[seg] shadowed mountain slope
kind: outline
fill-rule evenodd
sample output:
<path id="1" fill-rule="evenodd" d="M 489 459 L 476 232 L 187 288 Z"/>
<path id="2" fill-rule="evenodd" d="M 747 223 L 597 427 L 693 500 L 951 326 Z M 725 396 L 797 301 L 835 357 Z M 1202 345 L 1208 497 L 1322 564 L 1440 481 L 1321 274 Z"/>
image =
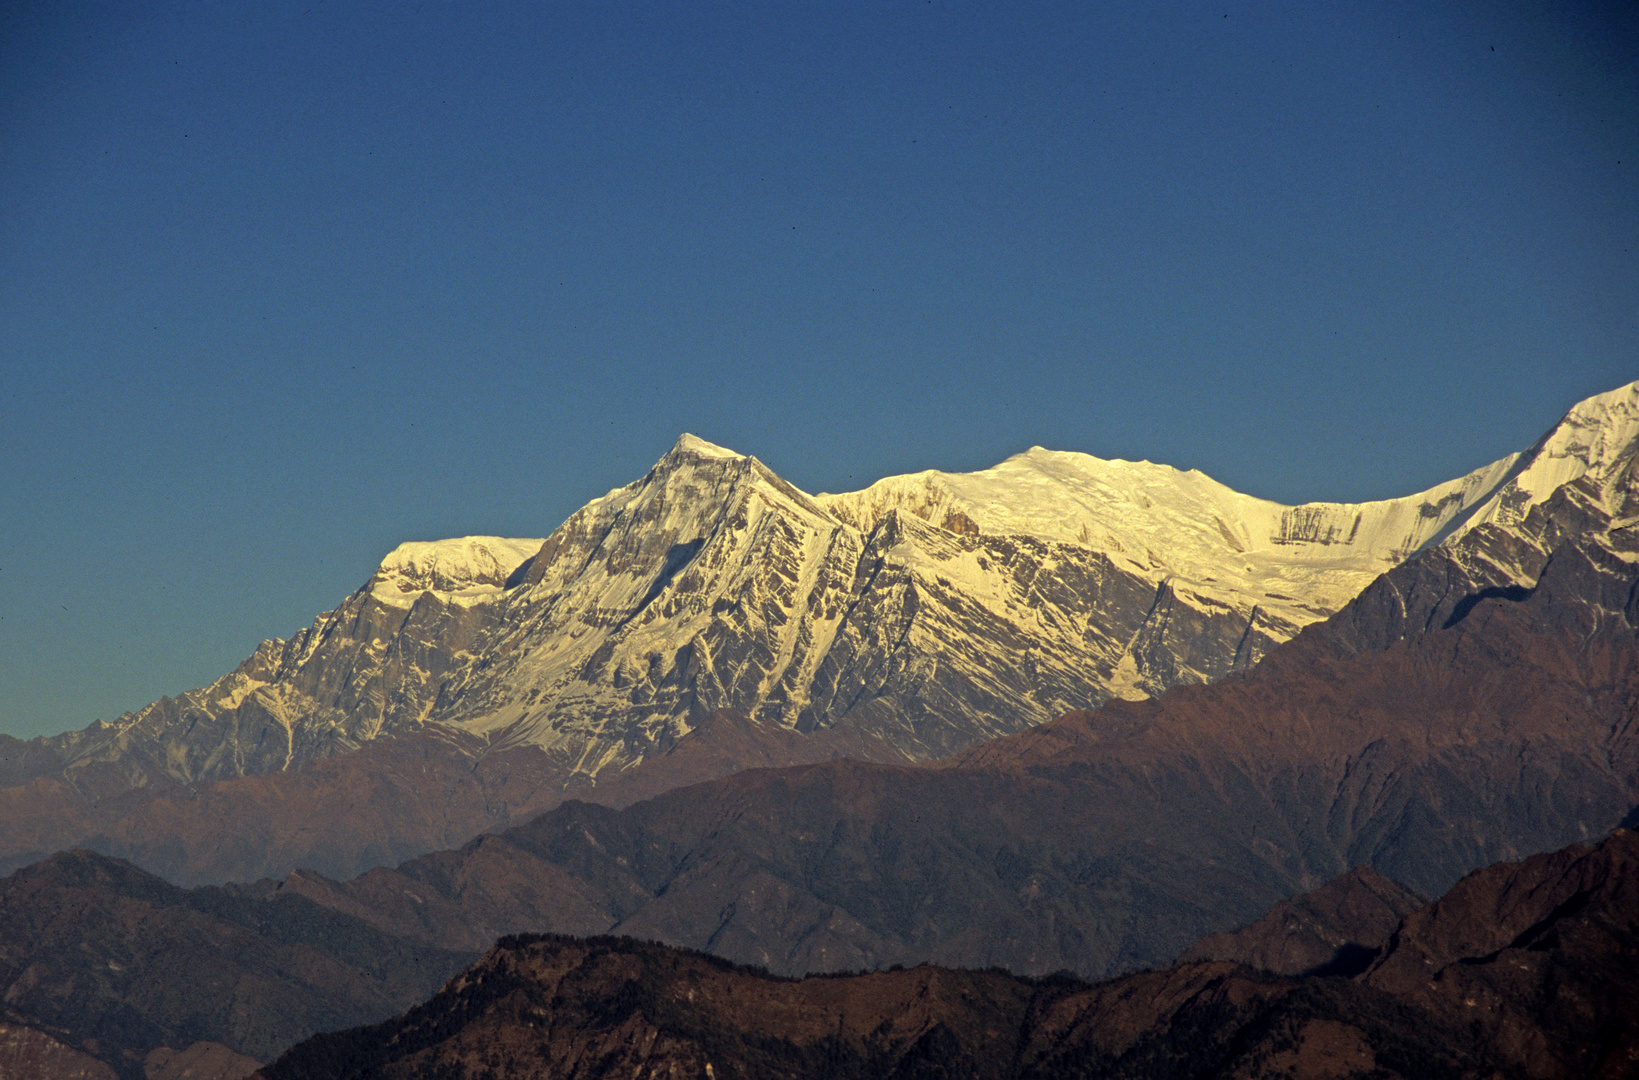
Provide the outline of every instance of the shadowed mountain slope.
<path id="1" fill-rule="evenodd" d="M 1622 831 L 1601 843 L 1489 868 L 1462 881 L 1447 897 L 1405 919 L 1374 968 L 1355 978 L 1281 978 L 1224 963 L 1187 964 L 1088 986 L 1068 979 L 1022 980 L 1000 972 L 928 968 L 784 981 L 704 955 L 621 939 L 508 938 L 425 1005 L 375 1027 L 313 1038 L 262 1071 L 266 1080 L 341 1080 L 429 1076 L 519 1078 L 547 1075 L 581 1077 L 880 1077 L 1069 1078 L 1348 1077 L 1377 1080 L 1498 1076 L 1547 1079 L 1633 1076 L 1639 1068 L 1639 841 Z"/>
<path id="2" fill-rule="evenodd" d="M 967 1075 L 1021 1077 L 1264 1076 L 1457 1077 L 1633 1076 L 1639 1057 L 1639 838 L 1620 830 L 1605 840 L 1478 871 L 1399 922 L 1374 965 L 1352 978 L 1283 978 L 1222 962 L 1188 963 L 1091 986 L 1061 975 L 1035 982 L 1003 973 L 925 967 L 855 976 L 779 979 L 711 957 L 625 939 L 512 938 L 401 1020 L 310 1040 L 268 1069 L 267 1076 L 530 1075 L 529 1069 L 576 1076 L 682 1074 L 789 1076 Z M 0 1057 L 40 1080 L 238 1076 L 248 1054 L 264 1058 L 295 1038 L 409 1008 L 467 961 L 457 954 L 421 949 L 285 894 L 206 888 L 184 893 L 122 862 L 69 852 L 0 882 Z M 1360 888 L 1358 870 L 1316 893 L 1336 899 Z M 1329 912 L 1336 927 L 1353 919 L 1345 902 Z"/>
<path id="3" fill-rule="evenodd" d="M 0 881 L 0 1002 L 28 1029 L 0 1039 L 0 1059 L 12 1052 L 53 1070 L 33 1075 L 69 1075 L 81 1055 L 98 1058 L 121 1078 L 142 1079 L 154 1051 L 169 1050 L 153 1063 L 158 1070 L 181 1053 L 183 1063 L 229 1065 L 241 1055 L 262 1062 L 316 1030 L 351 1026 L 388 1016 L 427 996 L 475 956 L 390 937 L 360 921 L 294 897 L 257 899 L 214 888 L 186 892 L 130 865 L 82 850 L 60 854 Z"/>
<path id="4" fill-rule="evenodd" d="M 186 886 L 283 875 L 298 865 L 341 878 L 460 843 L 486 830 L 526 821 L 561 802 L 566 792 L 617 808 L 678 786 L 721 777 L 746 767 L 815 762 L 842 756 L 903 760 L 891 747 L 847 731 L 799 732 L 762 726 L 725 710 L 707 718 L 663 752 L 596 784 L 586 777 L 570 778 L 541 748 L 530 745 L 499 746 L 442 726 L 373 741 L 351 753 L 334 755 L 296 771 L 238 777 L 202 785 L 158 785 L 103 798 L 43 776 L 17 788 L 0 789 L 0 819 L 8 823 L 14 855 L 0 862 L 0 872 L 22 866 L 75 843 L 131 861 Z"/>
<path id="5" fill-rule="evenodd" d="M 1264 918 L 1240 930 L 1211 935 L 1192 945 L 1178 958 L 1184 962 L 1226 960 L 1284 975 L 1327 974 L 1353 975 L 1363 970 L 1379 955 L 1403 917 L 1424 904 L 1423 898 L 1366 866 L 1357 866 L 1313 891 L 1276 904 Z"/>

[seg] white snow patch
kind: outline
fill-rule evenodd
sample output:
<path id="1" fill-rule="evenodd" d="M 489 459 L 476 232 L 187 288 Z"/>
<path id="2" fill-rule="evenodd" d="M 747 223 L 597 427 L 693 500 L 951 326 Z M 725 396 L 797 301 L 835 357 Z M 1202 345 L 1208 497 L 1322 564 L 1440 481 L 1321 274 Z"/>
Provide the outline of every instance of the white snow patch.
<path id="1" fill-rule="evenodd" d="M 673 446 L 671 453 L 684 452 L 706 457 L 733 459 L 741 459 L 743 455 L 700 438 L 690 433 L 683 433 Z"/>
<path id="2" fill-rule="evenodd" d="M 1520 456 L 1520 470 L 1464 524 L 1464 530 L 1489 521 L 1507 525 L 1522 518 L 1531 507 L 1544 501 L 1557 489 L 1588 474 L 1601 479 L 1614 467 L 1630 459 L 1639 443 L 1639 381 L 1579 402 L 1531 449 Z"/>
<path id="3" fill-rule="evenodd" d="M 489 536 L 471 536 L 437 541 L 402 543 L 385 557 L 371 583 L 372 596 L 397 608 L 410 606 L 421 592 L 432 591 L 448 599 L 471 604 L 500 594 L 509 575 L 542 548 L 545 539 L 535 538 L 518 539 Z"/>
<path id="4" fill-rule="evenodd" d="M 1244 611 L 1255 601 L 1284 620 L 1301 626 L 1339 608 L 1380 573 L 1441 536 L 1440 532 L 1493 492 L 1515 462 L 1513 456 L 1414 496 L 1360 504 L 1320 503 L 1288 506 L 1238 493 L 1203 474 L 1143 461 L 1103 460 L 1089 455 L 1034 447 L 991 468 L 963 475 L 931 471 L 884 479 L 859 492 L 816 496 L 817 504 L 866 532 L 893 509 L 954 531 L 1026 535 L 1103 551 L 1116 563 L 1155 581 L 1167 577 L 1201 595 Z"/>

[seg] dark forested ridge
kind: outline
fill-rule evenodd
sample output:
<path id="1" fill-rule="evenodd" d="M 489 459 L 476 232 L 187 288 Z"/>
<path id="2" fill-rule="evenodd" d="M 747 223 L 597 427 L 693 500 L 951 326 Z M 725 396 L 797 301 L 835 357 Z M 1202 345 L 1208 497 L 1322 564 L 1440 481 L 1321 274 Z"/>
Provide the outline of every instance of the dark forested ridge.
<path id="1" fill-rule="evenodd" d="M 1404 920 L 1374 964 L 1352 977 L 1284 977 L 1227 962 L 1198 962 L 1089 985 L 1068 977 L 1022 979 L 1003 972 L 920 968 L 787 980 L 706 955 L 623 938 L 510 937 L 425 1004 L 390 1022 L 308 1040 L 262 1071 L 265 1080 L 353 1080 L 406 1077 L 713 1077 L 787 1077 L 1162 1078 L 1310 1076 L 1374 1078 L 1616 1078 L 1639 1074 L 1639 836 L 1622 830 L 1604 841 L 1479 871 Z"/>
<path id="2" fill-rule="evenodd" d="M 389 1016 L 426 997 L 475 956 L 392 937 L 354 918 L 292 896 L 258 900 L 218 888 L 183 890 L 124 862 L 83 851 L 66 852 L 0 880 L 0 978 L 8 1019 L 30 1032 L 29 1041 L 47 1035 L 65 1047 L 99 1058 L 123 1078 L 144 1079 L 146 1058 L 159 1047 L 181 1052 L 201 1042 L 216 1045 L 259 1062 L 317 1031 L 350 1026 Z"/>

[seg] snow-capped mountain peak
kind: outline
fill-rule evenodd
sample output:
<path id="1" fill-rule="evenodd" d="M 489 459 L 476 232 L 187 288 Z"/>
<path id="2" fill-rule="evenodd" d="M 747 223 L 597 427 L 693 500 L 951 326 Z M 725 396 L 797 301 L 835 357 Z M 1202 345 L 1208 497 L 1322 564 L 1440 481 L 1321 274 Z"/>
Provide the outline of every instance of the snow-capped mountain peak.
<path id="1" fill-rule="evenodd" d="M 703 439 L 685 431 L 676 441 L 668 454 L 690 454 L 698 457 L 738 459 L 746 456 Z"/>
<path id="2" fill-rule="evenodd" d="M 1613 468 L 1629 461 L 1639 447 L 1639 380 L 1579 402 L 1529 450 L 1519 456 L 1515 467 L 1496 493 L 1465 522 L 1462 531 L 1487 523 L 1509 525 L 1520 521 L 1533 506 L 1540 504 L 1561 487 L 1588 474 L 1599 480 Z"/>
<path id="3" fill-rule="evenodd" d="M 897 508 L 953 531 L 973 534 L 1022 535 L 1099 550 L 1130 571 L 1154 579 L 1164 578 L 1207 599 L 1248 613 L 1253 605 L 1293 629 L 1337 609 L 1371 579 L 1440 535 L 1440 530 L 1490 494 L 1508 472 L 1514 458 L 1506 458 L 1456 480 L 1405 498 L 1357 504 L 1319 503 L 1288 506 L 1237 492 L 1202 473 L 1144 461 L 1107 460 L 1077 452 L 1049 450 L 1036 446 L 985 470 L 960 475 L 933 471 L 883 479 L 860 492 L 818 496 L 818 503 L 864 531 Z"/>
<path id="4" fill-rule="evenodd" d="M 465 599 L 498 595 L 513 572 L 542 548 L 543 538 L 516 539 L 491 536 L 470 536 L 436 541 L 402 543 L 384 558 L 371 582 L 371 592 L 382 602 L 408 606 L 421 592 L 431 591 Z"/>

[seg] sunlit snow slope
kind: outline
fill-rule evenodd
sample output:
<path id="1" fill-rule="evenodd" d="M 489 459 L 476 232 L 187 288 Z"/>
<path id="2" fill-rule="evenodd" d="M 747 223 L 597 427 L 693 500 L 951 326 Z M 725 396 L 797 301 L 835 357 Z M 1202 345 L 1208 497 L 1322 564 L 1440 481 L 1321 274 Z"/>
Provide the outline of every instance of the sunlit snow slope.
<path id="1" fill-rule="evenodd" d="M 1296 628 L 1334 611 L 1379 573 L 1405 559 L 1494 492 L 1518 458 L 1516 454 L 1419 494 L 1399 499 L 1357 504 L 1319 503 L 1287 506 L 1238 493 L 1197 471 L 1186 472 L 1148 462 L 1106 461 L 1085 454 L 1033 448 L 988 470 L 967 474 L 928 472 L 885 479 L 860 492 L 818 496 L 820 504 L 857 527 L 869 529 L 890 510 L 903 510 L 952 530 L 974 534 L 1020 534 L 1105 551 L 1122 569 L 1157 580 L 1168 579 L 1176 590 L 1241 609 L 1261 608 L 1274 625 Z"/>

